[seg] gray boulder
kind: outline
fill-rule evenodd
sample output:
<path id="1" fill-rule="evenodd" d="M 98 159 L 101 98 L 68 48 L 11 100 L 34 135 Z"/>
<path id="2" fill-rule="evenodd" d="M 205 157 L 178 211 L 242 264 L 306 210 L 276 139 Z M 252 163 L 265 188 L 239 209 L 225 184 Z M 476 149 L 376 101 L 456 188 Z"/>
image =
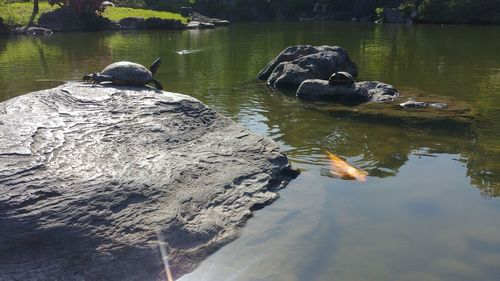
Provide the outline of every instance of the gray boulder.
<path id="1" fill-rule="evenodd" d="M 120 24 L 121 29 L 144 29 L 146 26 L 145 19 L 140 17 L 127 17 L 129 18 L 124 18 L 119 21 L 119 26 Z"/>
<path id="2" fill-rule="evenodd" d="M 18 27 L 11 30 L 11 34 L 16 35 L 20 35 L 37 36 L 50 35 L 54 32 L 50 29 L 41 27 L 29 26 L 21 26 L 23 27 Z"/>
<path id="3" fill-rule="evenodd" d="M 286 48 L 263 69 L 262 69 L 256 78 L 263 79 L 267 79 L 268 84 L 276 89 L 291 90 L 296 90 L 303 81 L 309 79 L 318 79 L 327 80 L 333 73 L 343 71 L 347 72 L 356 77 L 358 73 L 356 65 L 351 60 L 346 50 L 337 46 L 321 46 L 317 47 L 308 45 L 299 45 Z"/>
<path id="4" fill-rule="evenodd" d="M 88 30 L 101 30 L 106 29 L 110 27 L 111 21 L 108 19 L 96 14 L 89 14 L 84 17 L 80 16 L 73 7 L 65 6 L 55 10 L 41 14 L 38 20 L 38 24 L 43 27 L 48 28 L 54 31 L 65 31 Z"/>
<path id="5" fill-rule="evenodd" d="M 213 23 L 201 22 L 196 21 L 192 21 L 187 24 L 187 29 L 211 29 L 215 28 L 215 25 Z"/>
<path id="6" fill-rule="evenodd" d="M 297 90 L 297 97 L 304 100 L 321 101 L 329 101 L 351 105 L 360 104 L 366 102 L 387 102 L 392 101 L 400 95 L 391 85 L 375 81 L 367 81 L 357 82 L 353 84 L 346 84 L 334 85 L 330 84 L 328 80 L 312 79 L 304 81 Z"/>
<path id="7" fill-rule="evenodd" d="M 256 135 L 212 110 L 194 98 L 179 94 L 163 92 L 142 87 L 115 86 L 111 87 L 72 83 L 55 88 L 28 94 L 0 103 L 0 280 L 165 280 L 156 236 L 159 231 L 164 237 L 173 271 L 176 276 L 191 271 L 205 257 L 238 236 L 239 231 L 254 211 L 276 200 L 277 193 L 295 173 L 290 170 L 287 158 L 273 141 Z"/>
<path id="8" fill-rule="evenodd" d="M 184 29 L 185 25 L 179 20 L 169 19 L 164 19 L 152 17 L 153 18 L 147 18 L 145 21 L 145 28 L 148 29 Z"/>
<path id="9" fill-rule="evenodd" d="M 399 104 L 401 106 L 399 107 L 408 108 L 424 108 L 428 107 L 440 109 L 443 109 L 447 107 L 447 105 L 446 103 L 438 102 L 433 102 L 417 101 L 413 99 L 408 99 L 407 101 Z"/>
<path id="10" fill-rule="evenodd" d="M 212 18 L 205 16 L 193 11 L 190 15 L 190 20 L 193 21 L 199 22 L 203 24 L 211 24 L 215 27 L 216 26 L 225 26 L 229 25 L 229 21 L 221 19 L 216 18 Z M 206 25 L 209 26 L 211 25 Z"/>

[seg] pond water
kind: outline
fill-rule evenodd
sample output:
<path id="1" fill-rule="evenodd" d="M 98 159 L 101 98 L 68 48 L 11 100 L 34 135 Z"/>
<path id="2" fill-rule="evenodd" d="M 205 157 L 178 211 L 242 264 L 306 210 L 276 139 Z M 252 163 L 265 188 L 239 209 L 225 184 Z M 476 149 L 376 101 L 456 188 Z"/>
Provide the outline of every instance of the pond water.
<path id="1" fill-rule="evenodd" d="M 144 31 L 58 34 L 40 38 L 0 38 L 0 101 L 31 91 L 52 87 L 60 83 L 36 80 L 78 80 L 86 73 L 94 72 L 115 61 L 130 60 L 147 65 L 160 56 L 164 62 L 157 76 L 167 91 L 181 92 L 195 97 L 253 131 L 276 140 L 302 174 L 281 192 L 280 200 L 257 212 L 242 232 L 242 236 L 212 255 L 194 272 L 180 280 L 332 280 L 341 281 L 364 280 L 498 280 L 500 275 L 500 125 L 500 27 L 491 26 L 389 25 L 326 22 L 241 23 L 209 31 Z M 356 111 L 339 113 L 320 105 L 304 103 L 289 95 L 270 91 L 264 83 L 255 79 L 256 73 L 285 47 L 296 44 L 339 45 L 348 50 L 360 73 L 358 80 L 378 80 L 393 84 L 404 96 L 433 96 L 469 106 L 473 121 L 430 122 L 376 114 L 363 114 Z M 370 174 L 365 182 L 348 181 L 331 177 L 324 149 L 341 156 Z"/>

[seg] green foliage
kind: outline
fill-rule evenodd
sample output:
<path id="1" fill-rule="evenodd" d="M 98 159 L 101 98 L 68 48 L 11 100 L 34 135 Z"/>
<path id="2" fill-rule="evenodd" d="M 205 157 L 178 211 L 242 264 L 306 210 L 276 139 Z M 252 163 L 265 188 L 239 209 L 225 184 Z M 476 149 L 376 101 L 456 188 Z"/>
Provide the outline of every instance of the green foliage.
<path id="1" fill-rule="evenodd" d="M 3 5 L 0 11 L 0 17 L 4 19 L 4 23 L 13 24 L 26 25 L 28 24 L 33 11 L 33 2 L 24 2 L 22 3 L 12 3 Z M 40 10 L 35 20 L 37 20 L 40 14 L 48 12 L 55 9 L 55 7 L 51 7 L 47 2 L 39 2 L 39 8 Z"/>
<path id="2" fill-rule="evenodd" d="M 448 8 L 446 0 L 424 0 L 420 5 L 417 10 L 417 17 L 420 21 L 432 23 L 448 22 L 449 20 L 448 12 Z"/>
<path id="3" fill-rule="evenodd" d="M 229 5 L 223 0 L 196 0 L 195 5 L 195 10 L 212 17 L 217 16 L 223 16 L 231 13 L 233 8 Z"/>
<path id="4" fill-rule="evenodd" d="M 89 14 L 99 13 L 103 11 L 102 3 L 105 0 L 49 0 L 49 4 L 52 5 L 57 5 L 61 7 L 69 7 L 71 8 L 79 14 Z"/>
<path id="5" fill-rule="evenodd" d="M 399 7 L 398 6 L 398 10 L 402 12 L 404 17 L 407 18 L 409 18 L 414 10 L 415 8 L 415 4 L 409 1 L 404 1 L 406 2 L 401 3 Z"/>
<path id="6" fill-rule="evenodd" d="M 477 24 L 493 23 L 500 24 L 500 0 L 423 0 L 419 6 L 417 12 L 418 19 L 423 22 L 436 23 L 455 23 L 468 24 L 472 23 Z"/>
<path id="7" fill-rule="evenodd" d="M 375 9 L 375 13 L 378 19 L 382 19 L 383 17 L 384 12 L 384 8 L 379 7 Z"/>
<path id="8" fill-rule="evenodd" d="M 190 6 L 192 5 L 189 0 L 166 0 L 162 1 L 154 0 L 144 0 L 145 3 L 148 8 L 156 10 L 164 10 L 166 11 L 179 12 L 182 6 Z"/>
<path id="9" fill-rule="evenodd" d="M 127 8 L 123 7 L 108 7 L 102 14 L 105 18 L 109 18 L 111 20 L 119 20 L 126 17 L 144 17 L 142 18 L 155 17 L 165 19 L 173 19 L 180 20 L 186 24 L 187 19 L 182 17 L 178 14 L 169 12 Z M 25 2 L 23 3 L 18 3 L 6 4 L 0 11 L 0 17 L 4 19 L 4 23 L 13 24 L 27 25 L 33 10 L 33 2 Z M 99 22 L 94 23 L 91 21 L 102 21 L 102 19 L 90 16 L 93 14 L 83 13 L 81 21 L 82 19 L 91 30 L 92 25 L 96 24 L 99 25 Z M 56 10 L 58 6 L 51 6 L 46 2 L 39 2 L 40 10 L 39 15 Z M 0 0 L 1 2 L 6 0 Z M 37 16 L 36 20 L 38 20 Z"/>
<path id="10" fill-rule="evenodd" d="M 164 19 L 171 19 L 180 20 L 185 23 L 187 22 L 187 19 L 183 17 L 179 14 L 170 12 L 162 11 L 156 11 L 152 10 L 140 9 L 121 7 L 108 7 L 101 15 L 111 20 L 117 21 L 127 17 L 138 17 L 147 18 L 154 17 Z"/>

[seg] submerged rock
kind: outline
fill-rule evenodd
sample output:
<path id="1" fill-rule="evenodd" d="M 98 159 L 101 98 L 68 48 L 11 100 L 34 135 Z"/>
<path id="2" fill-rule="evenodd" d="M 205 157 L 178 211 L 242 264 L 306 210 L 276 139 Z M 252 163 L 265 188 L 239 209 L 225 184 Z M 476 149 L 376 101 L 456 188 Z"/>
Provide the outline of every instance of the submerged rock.
<path id="1" fill-rule="evenodd" d="M 128 86 L 104 87 L 78 83 L 72 83 L 55 88 L 28 94 L 0 103 L 0 256 L 0 280 L 156 280 L 161 277 L 162 265 L 156 239 L 158 231 L 164 236 L 174 274 L 178 276 L 191 270 L 206 256 L 238 236 L 239 230 L 255 210 L 272 202 L 278 197 L 277 190 L 296 174 L 290 170 L 287 158 L 273 141 L 256 135 L 215 112 L 195 99 L 184 95 Z"/>
<path id="2" fill-rule="evenodd" d="M 277 89 L 288 90 L 296 90 L 302 82 L 308 79 L 317 79 L 328 80 L 333 73 L 342 71 L 350 73 L 353 77 L 357 76 L 357 67 L 351 60 L 346 50 L 337 46 L 322 46 L 299 45 L 286 48 L 263 69 L 262 69 L 256 78 L 262 79 L 266 79 L 269 85 Z"/>
<path id="3" fill-rule="evenodd" d="M 392 85 L 387 84 L 376 81 L 364 81 L 351 84 L 342 84 L 332 85 L 328 80 L 310 79 L 303 82 L 297 90 L 297 97 L 304 100 L 323 101 L 330 101 L 350 105 L 359 104 L 370 101 L 377 102 L 384 102 L 391 101 L 398 97 L 399 94 Z"/>
<path id="4" fill-rule="evenodd" d="M 398 101 L 401 97 L 399 97 L 392 102 L 368 102 L 353 106 L 339 103 L 327 102 L 308 103 L 307 106 L 321 111 L 327 112 L 330 115 L 340 117 L 348 117 L 361 120 L 368 122 L 395 123 L 401 123 L 419 125 L 444 125 L 448 128 L 467 127 L 476 122 L 479 113 L 476 108 L 465 102 L 442 96 L 433 96 L 426 93 L 421 93 L 412 89 L 407 89 L 402 92 L 411 97 L 410 101 L 420 100 L 424 104 L 429 106 L 417 107 L 402 107 Z"/>
<path id="5" fill-rule="evenodd" d="M 447 107 L 447 104 L 445 103 L 435 102 L 431 102 L 417 101 L 413 99 L 409 99 L 408 101 L 399 104 L 399 105 L 404 108 L 422 108 L 429 107 L 433 108 L 442 109 Z"/>

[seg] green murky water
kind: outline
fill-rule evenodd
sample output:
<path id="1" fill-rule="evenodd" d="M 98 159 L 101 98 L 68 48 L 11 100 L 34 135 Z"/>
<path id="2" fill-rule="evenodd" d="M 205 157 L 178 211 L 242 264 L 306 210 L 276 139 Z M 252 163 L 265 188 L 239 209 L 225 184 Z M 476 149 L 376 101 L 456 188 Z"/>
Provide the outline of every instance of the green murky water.
<path id="1" fill-rule="evenodd" d="M 28 92 L 58 85 L 36 79 L 78 80 L 84 73 L 95 71 L 114 61 L 129 60 L 147 64 L 160 55 L 164 63 L 157 76 L 167 90 L 192 95 L 255 132 L 268 136 L 280 143 L 295 165 L 303 170 L 301 176 L 281 192 L 281 199 L 257 213 L 244 230 L 241 238 L 226 246 L 203 263 L 199 269 L 181 280 L 371 280 L 454 280 L 499 280 L 500 274 L 500 122 L 500 26 L 381 25 L 341 23 L 242 23 L 210 31 L 182 31 L 86 33 L 57 34 L 41 38 L 0 38 L 0 101 Z M 468 107 L 473 121 L 439 120 L 439 114 L 429 115 L 423 111 L 423 117 L 409 120 L 394 109 L 336 108 L 301 102 L 290 96 L 269 91 L 263 83 L 254 78 L 260 69 L 285 47 L 293 44 L 338 45 L 347 49 L 360 72 L 359 80 L 380 80 L 394 85 L 404 96 L 432 96 Z M 369 173 L 368 181 L 361 183 L 329 177 L 325 149 L 342 156 Z M 197 51 L 181 56 L 175 52 L 187 49 Z"/>

